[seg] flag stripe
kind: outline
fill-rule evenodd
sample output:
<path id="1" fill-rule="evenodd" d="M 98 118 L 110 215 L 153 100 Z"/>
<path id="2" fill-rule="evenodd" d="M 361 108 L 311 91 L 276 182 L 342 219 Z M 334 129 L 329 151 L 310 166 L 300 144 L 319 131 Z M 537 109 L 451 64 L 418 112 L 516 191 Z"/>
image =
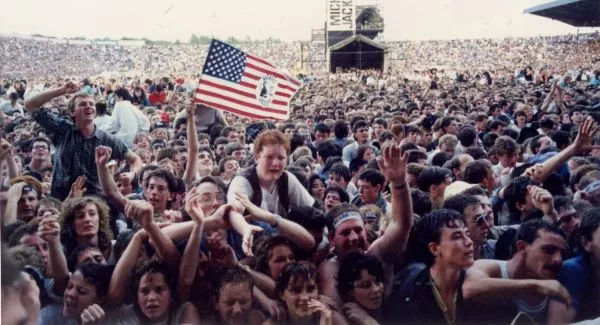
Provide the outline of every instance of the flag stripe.
<path id="1" fill-rule="evenodd" d="M 274 66 L 265 60 L 262 59 L 250 54 L 246 54 L 247 58 L 251 58 L 251 59 L 259 62 L 272 68 L 276 68 Z"/>
<path id="2" fill-rule="evenodd" d="M 255 99 L 256 97 L 254 94 L 245 92 L 240 90 L 223 85 L 212 82 L 205 79 L 204 79 L 200 81 L 200 85 L 205 85 L 234 93 L 248 98 Z M 201 89 L 199 88 L 198 87 L 197 92 Z"/>
<path id="3" fill-rule="evenodd" d="M 238 110 L 234 108 L 219 104 L 209 101 L 201 99 L 200 99 L 196 102 L 201 103 L 207 105 L 207 106 L 219 109 L 238 115 L 246 117 L 248 117 L 256 119 L 262 119 L 273 118 L 261 115 L 253 114 L 246 111 L 240 110 Z"/>
<path id="4" fill-rule="evenodd" d="M 296 91 L 297 90 L 293 88 L 284 84 L 279 83 L 278 86 L 279 87 L 289 90 L 295 93 Z"/>
<path id="5" fill-rule="evenodd" d="M 267 65 L 262 64 L 262 61 L 256 60 L 251 56 L 246 56 L 250 59 L 245 62 L 247 67 L 255 68 L 251 66 L 259 67 L 268 72 L 260 71 L 264 73 L 269 73 L 274 75 L 284 81 L 289 82 L 297 87 L 301 86 L 301 83 L 284 71 L 281 71 L 277 69 L 270 64 L 265 64 Z"/>
<path id="6" fill-rule="evenodd" d="M 288 104 L 288 103 L 283 101 L 277 100 L 272 100 L 272 104 L 286 106 L 287 108 Z"/>
<path id="7" fill-rule="evenodd" d="M 290 94 L 279 91 L 276 91 L 275 94 L 276 95 L 288 98 L 291 98 L 291 95 Z"/>
<path id="8" fill-rule="evenodd" d="M 287 86 L 286 89 L 282 89 L 282 91 L 291 91 L 292 96 L 299 90 L 292 85 L 294 84 L 289 83 L 285 80 L 284 80 L 277 78 L 278 82 L 278 85 L 283 85 Z M 248 67 L 246 71 L 244 73 L 244 77 L 247 77 L 253 80 L 259 80 L 262 78 L 253 73 L 252 69 Z"/>
<path id="9" fill-rule="evenodd" d="M 281 114 L 252 109 L 245 106 L 235 104 L 216 98 L 207 98 L 209 99 L 201 98 L 196 98 L 196 101 L 206 103 L 210 103 L 209 106 L 214 107 L 220 109 L 233 109 L 237 111 L 236 114 L 249 115 L 254 116 L 254 118 L 282 119 L 287 119 L 288 117 L 287 113 L 285 114 Z"/>
<path id="10" fill-rule="evenodd" d="M 253 75 L 249 73 L 246 70 L 243 74 L 243 77 L 245 77 L 255 80 L 260 80 L 260 77 L 258 76 Z"/>
<path id="11" fill-rule="evenodd" d="M 198 89 L 196 94 L 206 95 L 206 96 L 218 98 L 232 103 L 256 109 L 279 114 L 285 114 L 288 112 L 285 110 L 281 110 L 262 106 L 254 104 L 232 97 L 221 94 L 211 91 L 204 89 Z"/>
<path id="12" fill-rule="evenodd" d="M 278 78 L 283 80 L 287 80 L 284 76 L 279 73 L 265 69 L 254 64 L 247 62 L 246 61 L 246 65 L 247 67 L 266 74 L 270 74 Z"/>

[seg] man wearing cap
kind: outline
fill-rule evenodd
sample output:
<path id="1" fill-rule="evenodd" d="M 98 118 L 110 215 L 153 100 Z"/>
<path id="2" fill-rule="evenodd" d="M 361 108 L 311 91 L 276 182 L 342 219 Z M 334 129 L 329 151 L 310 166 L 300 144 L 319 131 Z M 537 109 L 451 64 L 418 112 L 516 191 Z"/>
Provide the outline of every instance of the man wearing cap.
<path id="1" fill-rule="evenodd" d="M 386 277 L 392 275 L 392 266 L 399 260 L 404 252 L 413 221 L 411 196 L 406 181 L 406 168 L 408 157 L 406 153 L 401 157 L 399 146 L 386 146 L 383 150 L 382 156 L 377 158 L 378 165 L 382 173 L 390 183 L 391 193 L 391 211 L 392 221 L 382 236 L 369 245 L 362 215 L 356 206 L 344 203 L 335 207 L 327 214 L 330 244 L 334 251 L 335 257 L 320 264 L 319 268 L 320 280 L 320 288 L 325 296 L 332 298 L 337 304 L 341 302 L 337 289 L 337 281 L 335 277 L 338 272 L 340 258 L 349 251 L 357 250 L 375 256 L 384 263 L 386 271 Z"/>
<path id="2" fill-rule="evenodd" d="M 73 182 L 80 176 L 85 176 L 87 180 L 86 186 L 87 194 L 94 195 L 102 192 L 99 182 L 95 161 L 95 148 L 99 146 L 108 146 L 112 148 L 112 159 L 121 160 L 126 160 L 132 171 L 137 172 L 142 166 L 142 161 L 138 156 L 128 149 L 123 141 L 95 127 L 94 120 L 96 115 L 94 99 L 89 95 L 84 93 L 75 93 L 79 91 L 78 86 L 70 81 L 60 87 L 41 92 L 30 97 L 25 102 L 25 107 L 31 113 L 34 120 L 52 134 L 52 141 L 56 148 L 52 181 L 51 196 L 61 200 L 67 198 Z M 51 113 L 46 109 L 40 108 L 54 98 L 74 93 L 70 100 L 67 108 L 72 120 L 61 118 Z"/>
<path id="3" fill-rule="evenodd" d="M 17 220 L 21 220 L 25 222 L 29 222 L 36 216 L 39 205 L 39 201 L 41 194 L 41 184 L 28 176 L 28 179 L 24 179 L 14 184 L 9 188 L 7 196 L 6 212 L 4 218 L 5 224 L 9 224 Z M 29 184 L 37 182 L 37 184 L 31 185 Z"/>

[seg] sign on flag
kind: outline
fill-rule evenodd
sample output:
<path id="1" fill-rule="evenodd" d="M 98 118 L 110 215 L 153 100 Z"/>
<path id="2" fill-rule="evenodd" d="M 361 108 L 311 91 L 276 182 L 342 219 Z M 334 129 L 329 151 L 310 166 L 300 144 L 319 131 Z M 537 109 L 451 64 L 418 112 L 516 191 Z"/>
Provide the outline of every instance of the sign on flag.
<path id="1" fill-rule="evenodd" d="M 301 86 L 300 82 L 285 72 L 278 69 L 265 60 L 246 53 L 223 42 L 212 39 L 195 96 L 195 102 L 238 115 L 255 119 L 270 119 L 283 120 L 288 118 L 290 101 Z"/>

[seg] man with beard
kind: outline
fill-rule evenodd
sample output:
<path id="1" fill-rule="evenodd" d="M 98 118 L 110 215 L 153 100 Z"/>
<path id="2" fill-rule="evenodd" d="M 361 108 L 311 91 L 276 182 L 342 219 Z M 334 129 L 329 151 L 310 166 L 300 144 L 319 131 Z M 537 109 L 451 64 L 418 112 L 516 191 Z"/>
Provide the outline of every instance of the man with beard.
<path id="1" fill-rule="evenodd" d="M 413 221 L 411 196 L 406 181 L 406 168 L 408 157 L 406 153 L 400 156 L 400 146 L 388 146 L 383 149 L 383 154 L 377 160 L 381 172 L 391 184 L 391 211 L 392 221 L 383 235 L 369 246 L 367 242 L 367 235 L 362 215 L 356 206 L 345 203 L 335 207 L 327 214 L 329 234 L 329 241 L 336 256 L 320 264 L 319 269 L 319 287 L 323 294 L 331 298 L 337 303 L 342 303 L 337 291 L 337 281 L 334 276 L 338 273 L 339 265 L 338 258 L 350 251 L 360 251 L 373 255 L 383 262 L 386 270 L 386 279 L 393 275 L 392 267 L 401 258 L 405 248 Z"/>
<path id="2" fill-rule="evenodd" d="M 546 323 L 546 317 L 549 297 L 557 298 L 569 305 L 571 299 L 567 290 L 556 280 L 561 269 L 563 259 L 562 253 L 567 247 L 566 241 L 562 232 L 556 225 L 541 219 L 535 219 L 524 222 L 520 227 L 517 233 L 515 247 L 516 251 L 511 259 L 507 261 L 485 259 L 477 260 L 469 270 L 463 288 L 464 299 L 479 303 L 494 303 L 493 312 L 483 313 L 477 308 L 478 317 L 488 317 L 487 322 L 493 319 L 496 323 L 503 315 L 509 320 L 519 312 L 525 312 L 538 323 Z M 501 307 L 503 301 L 508 303 L 505 309 Z"/>

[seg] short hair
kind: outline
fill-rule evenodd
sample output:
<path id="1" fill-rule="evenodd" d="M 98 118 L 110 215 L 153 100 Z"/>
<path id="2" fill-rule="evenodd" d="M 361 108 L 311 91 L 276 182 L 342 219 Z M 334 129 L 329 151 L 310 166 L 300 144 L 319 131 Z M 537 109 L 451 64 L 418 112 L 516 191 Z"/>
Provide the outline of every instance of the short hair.
<path id="1" fill-rule="evenodd" d="M 225 269 L 217 273 L 213 283 L 214 283 L 215 294 L 213 295 L 217 301 L 219 298 L 219 293 L 222 288 L 229 284 L 246 284 L 251 292 L 254 286 L 254 281 L 251 275 L 245 270 L 237 266 L 233 266 Z"/>
<path id="2" fill-rule="evenodd" d="M 428 157 L 426 153 L 422 152 L 423 151 L 416 149 L 412 149 L 414 150 L 409 150 L 407 151 L 408 155 L 408 163 L 416 163 L 420 160 L 427 160 Z"/>
<path id="3" fill-rule="evenodd" d="M 344 302 L 351 301 L 353 296 L 352 292 L 355 287 L 354 283 L 361 278 L 362 271 L 365 270 L 370 274 L 374 276 L 376 281 L 383 283 L 384 281 L 384 270 L 382 262 L 374 256 L 363 253 L 362 252 L 350 251 L 341 258 L 338 270 L 337 279 L 337 288 L 340 296 Z"/>
<path id="4" fill-rule="evenodd" d="M 361 128 L 367 128 L 369 127 L 367 121 L 363 120 L 357 120 L 352 126 L 352 132 L 355 133 Z"/>
<path id="5" fill-rule="evenodd" d="M 344 120 L 337 120 L 334 125 L 334 134 L 336 138 L 343 139 L 347 138 L 349 134 L 349 128 L 346 121 Z"/>
<path id="6" fill-rule="evenodd" d="M 317 123 L 314 129 L 315 131 L 316 132 L 325 133 L 329 134 L 331 131 L 331 129 L 327 124 L 323 123 Z"/>
<path id="7" fill-rule="evenodd" d="M 548 133 L 548 137 L 554 141 L 559 149 L 563 149 L 569 145 L 571 141 L 570 142 L 570 137 L 569 133 L 566 132 L 561 130 L 553 130 Z"/>
<path id="8" fill-rule="evenodd" d="M 342 148 L 331 140 L 327 140 L 329 141 L 324 141 L 318 144 L 316 149 L 319 156 L 325 162 L 328 158 L 336 156 L 342 156 Z"/>
<path id="9" fill-rule="evenodd" d="M 513 155 L 517 153 L 519 149 L 519 146 L 515 140 L 507 136 L 501 136 L 496 139 L 494 144 L 490 150 L 490 151 L 499 156 L 506 155 Z"/>
<path id="10" fill-rule="evenodd" d="M 437 166 L 442 167 L 447 162 L 452 159 L 452 155 L 446 152 L 442 151 L 435 153 L 432 158 L 431 163 L 432 166 Z"/>
<path id="11" fill-rule="evenodd" d="M 67 110 L 70 114 L 71 113 L 75 111 L 75 101 L 80 98 L 92 98 L 93 100 L 93 96 L 85 92 L 78 92 L 71 97 L 67 105 Z"/>
<path id="12" fill-rule="evenodd" d="M 131 96 L 129 92 L 126 88 L 122 87 L 119 88 L 114 91 L 114 95 L 123 98 L 123 100 L 126 100 L 131 101 Z"/>
<path id="13" fill-rule="evenodd" d="M 380 172 L 376 170 L 372 169 L 367 169 L 361 173 L 357 179 L 362 180 L 368 182 L 372 185 L 375 186 L 380 185 L 383 190 L 383 186 L 385 182 L 385 176 Z"/>
<path id="14" fill-rule="evenodd" d="M 471 146 L 473 147 L 468 147 L 464 152 L 464 153 L 469 155 L 474 158 L 473 159 L 477 160 L 482 159 L 487 159 L 488 157 L 487 153 L 484 149 L 477 146 Z"/>
<path id="15" fill-rule="evenodd" d="M 457 137 L 463 147 L 469 147 L 476 143 L 477 139 L 477 132 L 474 127 L 467 126 L 469 127 L 463 127 L 459 132 Z"/>
<path id="16" fill-rule="evenodd" d="M 466 221 L 462 214 L 453 210 L 443 209 L 435 210 L 427 214 L 417 221 L 415 227 L 415 234 L 424 258 L 427 265 L 432 265 L 434 262 L 434 257 L 428 249 L 429 243 L 439 243 L 440 241 L 442 232 L 444 227 L 453 227 L 457 223 L 464 225 L 466 225 Z"/>
<path id="17" fill-rule="evenodd" d="M 470 206 L 479 206 L 480 203 L 478 199 L 473 196 L 460 193 L 449 198 L 445 200 L 443 204 L 443 208 L 453 210 L 458 212 L 464 214 L 465 209 Z"/>
<path id="18" fill-rule="evenodd" d="M 224 149 L 223 152 L 225 156 L 230 156 L 232 155 L 234 151 L 243 150 L 245 151 L 246 149 L 244 145 L 238 142 L 231 142 L 226 144 Z"/>
<path id="19" fill-rule="evenodd" d="M 516 241 L 522 240 L 528 244 L 532 244 L 538 237 L 538 231 L 541 230 L 557 234 L 564 238 L 565 236 L 561 229 L 555 224 L 547 221 L 543 219 L 532 219 L 522 222 L 517 232 L 516 237 Z"/>
<path id="20" fill-rule="evenodd" d="M 177 155 L 177 150 L 173 148 L 165 148 L 159 150 L 156 156 L 156 161 L 159 162 L 166 158 L 173 160 L 175 160 Z"/>
<path id="21" fill-rule="evenodd" d="M 362 166 L 366 165 L 367 163 L 367 161 L 366 161 L 361 158 L 354 158 L 356 159 L 352 159 L 349 164 L 349 169 L 350 173 L 358 172 Z"/>
<path id="22" fill-rule="evenodd" d="M 413 176 L 418 178 L 418 177 L 420 174 L 426 167 L 420 164 L 412 162 L 409 162 L 407 165 L 407 174 L 409 174 Z"/>
<path id="23" fill-rule="evenodd" d="M 27 235 L 33 235 L 37 234 L 38 226 L 38 224 L 33 223 L 35 224 L 22 224 L 16 228 L 9 234 L 8 241 L 8 247 L 12 247 L 16 246 L 20 244 L 21 239 Z"/>
<path id="24" fill-rule="evenodd" d="M 327 223 L 325 216 L 322 210 L 313 207 L 307 206 L 299 206 L 291 209 L 285 218 L 300 225 L 306 229 L 313 230 L 323 230 Z M 327 190 L 324 192 L 327 193 Z M 346 192 L 342 190 L 344 193 Z"/>
<path id="25" fill-rule="evenodd" d="M 351 180 L 352 176 L 349 169 L 342 163 L 336 163 L 328 170 L 328 174 L 332 174 L 337 175 L 343 177 L 346 182 L 348 182 Z"/>
<path id="26" fill-rule="evenodd" d="M 439 146 L 441 147 L 443 145 L 448 145 L 452 147 L 456 147 L 458 143 L 458 139 L 455 135 L 451 134 L 445 134 L 439 138 L 438 145 Z"/>
<path id="27" fill-rule="evenodd" d="M 173 175 L 170 171 L 163 169 L 159 168 L 150 172 L 145 178 L 143 181 L 143 186 L 146 188 L 148 185 L 150 180 L 155 177 L 157 178 L 161 178 L 165 180 L 168 186 L 169 191 L 172 193 L 176 192 L 177 186 L 176 176 Z"/>
<path id="28" fill-rule="evenodd" d="M 600 226 L 600 207 L 594 207 L 585 211 L 582 215 L 582 219 L 580 229 L 580 233 L 582 237 L 588 241 L 593 241 L 593 235 Z M 584 255 L 588 254 L 587 251 Z"/>
<path id="29" fill-rule="evenodd" d="M 414 213 L 420 216 L 423 216 L 428 213 L 432 211 L 432 202 L 430 197 L 428 193 L 423 191 L 419 189 L 413 188 L 415 189 L 411 189 L 411 198 L 412 202 L 413 212 Z"/>
<path id="30" fill-rule="evenodd" d="M 260 154 L 264 148 L 269 145 L 282 145 L 285 149 L 288 155 L 290 151 L 290 145 L 289 141 L 285 135 L 281 132 L 276 130 L 271 129 L 267 130 L 261 132 L 258 136 L 254 142 L 254 151 L 256 154 Z"/>
<path id="31" fill-rule="evenodd" d="M 452 122 L 456 120 L 454 117 L 443 117 L 441 120 L 440 125 L 440 129 L 444 131 L 445 134 L 446 130 L 446 128 L 451 125 Z"/>
<path id="32" fill-rule="evenodd" d="M 524 204 L 525 202 L 528 191 L 527 187 L 534 184 L 531 179 L 525 176 L 520 176 L 511 180 L 509 184 L 505 187 L 504 192 L 504 198 L 507 203 L 508 209 L 510 213 L 520 213 L 517 207 L 516 203 Z"/>
<path id="33" fill-rule="evenodd" d="M 467 164 L 463 173 L 462 177 L 465 182 L 472 184 L 479 184 L 488 177 L 488 172 L 491 172 L 491 167 L 487 161 L 480 159 L 481 160 L 476 160 Z"/>
<path id="34" fill-rule="evenodd" d="M 113 266 L 99 264 L 93 263 L 84 263 L 75 269 L 74 273 L 79 271 L 83 276 L 86 281 L 90 283 L 94 286 L 96 290 L 96 294 L 98 298 L 106 297 L 108 289 L 114 268 Z"/>
<path id="35" fill-rule="evenodd" d="M 451 177 L 452 174 L 451 171 L 446 168 L 435 166 L 431 166 L 424 169 L 420 174 L 418 178 L 418 184 L 420 189 L 425 192 L 429 192 L 430 186 L 434 185 L 438 185 L 445 182 L 447 178 Z"/>
<path id="36" fill-rule="evenodd" d="M 318 274 L 315 267 L 311 263 L 303 262 L 293 262 L 285 266 L 285 267 L 281 272 L 276 282 L 276 292 L 277 296 L 281 296 L 285 291 L 289 284 L 291 280 L 310 281 L 314 281 L 316 285 L 318 282 Z"/>
<path id="37" fill-rule="evenodd" d="M 335 192 L 339 194 L 341 204 L 342 203 L 348 203 L 350 200 L 349 195 L 346 190 L 337 185 L 332 184 L 327 187 L 324 193 L 324 197 L 326 197 L 329 192 Z"/>

